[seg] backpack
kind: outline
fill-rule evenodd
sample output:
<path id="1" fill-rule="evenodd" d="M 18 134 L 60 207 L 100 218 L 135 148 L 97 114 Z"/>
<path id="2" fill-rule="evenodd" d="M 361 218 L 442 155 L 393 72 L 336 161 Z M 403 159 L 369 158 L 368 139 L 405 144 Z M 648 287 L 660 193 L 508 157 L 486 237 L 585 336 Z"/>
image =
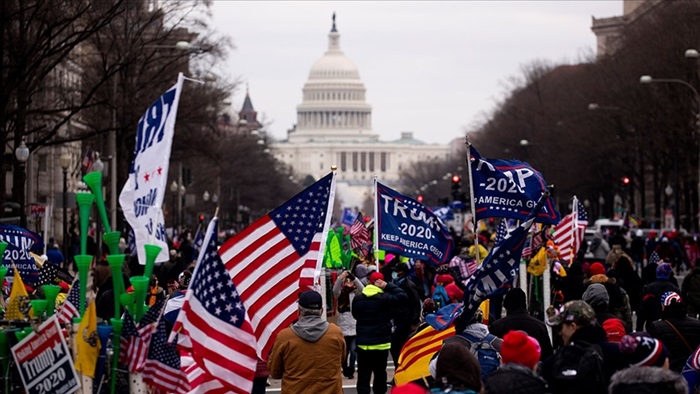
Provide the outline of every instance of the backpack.
<path id="1" fill-rule="evenodd" d="M 498 338 L 491 334 L 487 334 L 483 339 L 479 339 L 469 334 L 463 332 L 455 336 L 466 342 L 470 351 L 478 361 L 481 368 L 482 378 L 482 382 L 488 376 L 499 368 L 501 363 L 501 358 L 500 354 L 496 349 L 492 343 Z"/>
<path id="2" fill-rule="evenodd" d="M 435 304 L 437 310 L 445 306 L 451 304 L 450 299 L 443 285 L 436 285 L 433 293 L 432 298 Z"/>
<path id="3" fill-rule="evenodd" d="M 578 341 L 566 346 L 560 347 L 555 354 L 551 369 L 550 389 L 556 393 L 602 393 L 606 392 L 607 386 L 603 368 L 602 350 L 597 346 L 584 341 Z"/>

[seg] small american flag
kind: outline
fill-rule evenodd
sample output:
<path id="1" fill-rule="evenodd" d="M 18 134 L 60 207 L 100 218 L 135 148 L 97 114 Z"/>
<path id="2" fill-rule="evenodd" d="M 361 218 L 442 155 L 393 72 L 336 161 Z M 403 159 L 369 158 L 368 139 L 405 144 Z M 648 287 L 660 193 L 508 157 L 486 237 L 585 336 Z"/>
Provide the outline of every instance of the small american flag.
<path id="1" fill-rule="evenodd" d="M 92 169 L 94 162 L 94 153 L 93 151 L 89 146 L 82 161 L 82 168 L 83 174 L 86 174 L 92 171 Z"/>
<path id="2" fill-rule="evenodd" d="M 267 357 L 278 332 L 297 319 L 298 293 L 314 285 L 322 262 L 325 238 L 330 222 L 329 210 L 333 207 L 335 175 L 331 173 L 305 189 L 287 202 L 230 239 L 220 248 L 219 252 L 233 281 L 240 290 L 241 299 L 251 320 L 258 346 L 258 354 L 262 360 Z"/>
<path id="3" fill-rule="evenodd" d="M 218 218 L 214 218 L 209 225 L 203 245 L 207 246 L 200 253 L 197 265 L 186 294 L 184 303 L 173 328 L 171 338 L 177 333 L 178 350 L 190 352 L 195 364 L 194 369 L 199 368 L 214 379 L 213 384 L 224 385 L 228 392 L 246 394 L 251 392 L 257 362 L 256 351 L 256 342 L 252 327 L 246 315 L 246 310 L 233 282 L 217 252 L 217 226 Z M 190 380 L 193 389 L 201 384 Z"/>
<path id="4" fill-rule="evenodd" d="M 69 291 L 66 299 L 60 308 L 57 314 L 58 316 L 59 323 L 63 324 L 72 322 L 72 319 L 80 316 L 78 308 L 79 308 L 80 297 L 79 284 L 79 279 L 76 277 Z"/>
<path id="5" fill-rule="evenodd" d="M 179 368 L 181 368 L 180 355 L 176 348 L 176 345 L 167 343 L 167 331 L 165 320 L 161 319 L 157 325 L 157 328 L 151 340 L 148 353 L 143 369 L 143 379 L 149 386 L 154 387 L 156 393 L 182 393 L 191 390 L 187 381 L 187 374 Z"/>
<path id="6" fill-rule="evenodd" d="M 351 248 L 354 250 L 359 248 L 365 245 L 370 243 L 370 234 L 366 227 L 365 228 L 363 217 L 359 212 L 354 222 L 350 228 L 350 237 Z"/>
<path id="7" fill-rule="evenodd" d="M 141 319 L 137 328 L 130 314 L 126 311 L 124 315 L 123 322 L 122 334 L 120 338 L 120 362 L 128 365 L 130 372 L 135 373 L 139 372 L 143 369 L 146 359 L 152 334 L 156 327 L 155 323 L 160 316 L 165 300 L 161 300 L 148 310 Z"/>
<path id="8" fill-rule="evenodd" d="M 660 257 L 657 253 L 656 251 L 655 251 L 651 253 L 648 259 L 648 264 L 657 264 L 661 261 Z"/>
<path id="9" fill-rule="evenodd" d="M 505 218 L 500 221 L 500 222 L 497 228 L 496 234 L 496 238 L 494 244 L 495 245 L 499 245 L 503 240 L 507 234 L 508 232 L 507 224 L 507 220 Z"/>
<path id="10" fill-rule="evenodd" d="M 559 247 L 560 256 L 567 261 L 573 260 L 581 245 L 588 222 L 588 217 L 585 208 L 578 199 L 574 196 L 572 207 L 572 213 L 564 217 L 559 224 L 555 228 L 553 240 Z"/>

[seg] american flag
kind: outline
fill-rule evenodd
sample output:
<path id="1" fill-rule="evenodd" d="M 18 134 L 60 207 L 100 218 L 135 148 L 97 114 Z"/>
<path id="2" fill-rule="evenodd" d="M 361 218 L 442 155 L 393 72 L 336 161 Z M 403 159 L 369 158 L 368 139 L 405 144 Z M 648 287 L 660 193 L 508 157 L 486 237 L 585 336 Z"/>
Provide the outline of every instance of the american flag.
<path id="1" fill-rule="evenodd" d="M 160 320 L 157 325 L 157 328 L 151 340 L 147 358 L 143 367 L 143 379 L 145 383 L 154 388 L 156 393 L 170 393 L 174 392 L 181 393 L 189 391 L 190 387 L 187 381 L 187 374 L 179 368 L 181 367 L 180 355 L 176 348 L 176 345 L 167 343 L 167 331 L 165 320 Z"/>
<path id="2" fill-rule="evenodd" d="M 581 202 L 574 196 L 572 207 L 572 213 L 564 217 L 561 221 L 555 228 L 553 241 L 558 245 L 561 258 L 567 261 L 573 260 L 581 245 L 588 222 L 588 217 L 585 208 Z"/>
<path id="3" fill-rule="evenodd" d="M 129 231 L 128 237 L 128 241 L 127 245 L 130 252 L 130 256 L 136 256 L 137 254 L 136 238 L 134 229 L 132 227 Z"/>
<path id="4" fill-rule="evenodd" d="M 657 264 L 661 261 L 660 257 L 656 251 L 655 251 L 651 253 L 648 259 L 648 264 Z"/>
<path id="5" fill-rule="evenodd" d="M 333 207 L 335 180 L 333 172 L 306 189 L 226 242 L 219 251 L 234 282 L 241 291 L 240 295 L 248 312 L 258 344 L 258 354 L 264 360 L 273 345 L 276 334 L 296 319 L 298 293 L 314 285 L 322 262 L 325 239 L 330 220 L 329 210 Z"/>
<path id="6" fill-rule="evenodd" d="M 544 230 L 538 231 L 537 232 L 536 228 L 539 224 L 535 223 L 530 230 L 528 238 L 526 240 L 525 246 L 523 250 L 522 258 L 527 259 L 533 256 L 544 243 L 546 228 L 549 226 L 546 226 Z"/>
<path id="7" fill-rule="evenodd" d="M 213 218 L 209 225 L 200 255 L 181 310 L 174 325 L 171 338 L 177 333 L 178 349 L 186 351 L 191 354 L 195 366 L 189 365 L 194 370 L 200 369 L 209 378 L 189 381 L 193 390 L 202 384 L 221 386 L 225 386 L 227 392 L 250 393 L 257 363 L 256 350 L 256 342 L 252 327 L 246 315 L 246 311 L 237 290 L 217 252 L 217 218 Z"/>
<path id="8" fill-rule="evenodd" d="M 181 369 L 185 373 L 191 389 L 187 394 L 225 394 L 229 393 L 229 389 L 219 380 L 210 375 L 197 364 L 190 353 L 185 351 L 181 351 L 180 356 Z"/>
<path id="9" fill-rule="evenodd" d="M 93 151 L 89 146 L 82 161 L 82 170 L 84 174 L 86 174 L 92 171 L 93 163 L 94 165 L 94 153 Z"/>
<path id="10" fill-rule="evenodd" d="M 139 372 L 143 369 L 146 359 L 152 334 L 156 328 L 155 324 L 158 320 L 165 300 L 161 300 L 149 309 L 147 313 L 142 317 L 137 327 L 128 311 L 124 312 L 122 334 L 120 338 L 120 362 L 128 365 L 130 372 L 135 373 Z"/>
<path id="11" fill-rule="evenodd" d="M 500 222 L 497 228 L 495 241 L 493 245 L 499 245 L 503 240 L 507 234 L 508 232 L 507 224 L 507 220 L 505 218 L 500 221 Z"/>
<path id="12" fill-rule="evenodd" d="M 354 250 L 359 248 L 365 245 L 370 243 L 370 234 L 366 227 L 365 228 L 363 217 L 359 212 L 354 222 L 350 228 L 350 237 L 351 248 Z"/>
<path id="13" fill-rule="evenodd" d="M 66 299 L 60 308 L 57 314 L 58 316 L 59 323 L 63 324 L 72 322 L 72 319 L 75 318 L 80 317 L 79 310 L 78 311 L 80 300 L 79 279 L 76 277 L 69 291 Z"/>

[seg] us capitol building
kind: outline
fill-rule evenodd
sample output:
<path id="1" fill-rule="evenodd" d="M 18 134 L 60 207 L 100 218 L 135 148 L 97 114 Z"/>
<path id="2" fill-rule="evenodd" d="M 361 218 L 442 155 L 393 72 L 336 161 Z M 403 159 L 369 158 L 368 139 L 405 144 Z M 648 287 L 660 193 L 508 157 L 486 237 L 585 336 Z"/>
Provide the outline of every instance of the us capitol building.
<path id="1" fill-rule="evenodd" d="M 336 28 L 334 15 L 327 50 L 313 65 L 303 89 L 302 103 L 297 106 L 297 122 L 295 127 L 288 132 L 287 140 L 270 145 L 276 158 L 290 167 L 295 179 L 302 180 L 310 175 L 317 180 L 328 173 L 332 165 L 337 165 L 337 196 L 342 206 L 361 207 L 364 201 L 372 196 L 372 181 L 375 174 L 379 182 L 395 187 L 399 185 L 399 174 L 402 169 L 407 169 L 410 162 L 432 160 L 446 160 L 452 152 L 449 144 L 428 144 L 413 138 L 413 132 L 402 132 L 400 139 L 392 141 L 381 141 L 378 134 L 372 130 L 372 107 L 366 101 L 366 90 L 356 66 L 340 49 L 340 35 Z"/>

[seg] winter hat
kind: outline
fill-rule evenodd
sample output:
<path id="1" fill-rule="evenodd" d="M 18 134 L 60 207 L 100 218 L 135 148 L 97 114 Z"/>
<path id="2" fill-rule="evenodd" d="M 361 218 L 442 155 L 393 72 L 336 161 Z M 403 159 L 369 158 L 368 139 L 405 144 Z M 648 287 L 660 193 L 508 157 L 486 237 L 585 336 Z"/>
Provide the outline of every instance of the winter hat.
<path id="1" fill-rule="evenodd" d="M 301 293 L 300 293 L 298 301 L 300 306 L 304 308 L 309 309 L 317 310 L 322 309 L 323 300 L 321 295 L 317 292 L 313 290 L 307 290 Z"/>
<path id="2" fill-rule="evenodd" d="M 593 325 L 595 321 L 595 312 L 589 304 L 581 300 L 572 300 L 561 306 L 558 310 L 552 306 L 549 307 L 546 312 L 546 323 L 551 326 L 557 326 L 566 323 L 575 323 L 579 325 Z"/>
<path id="3" fill-rule="evenodd" d="M 424 394 L 428 393 L 427 389 L 415 383 L 409 382 L 409 383 L 398 385 L 392 388 L 391 391 L 392 394 Z"/>
<path id="4" fill-rule="evenodd" d="M 363 264 L 358 264 L 355 268 L 355 276 L 360 279 L 362 279 L 366 277 L 369 273 L 368 267 Z"/>
<path id="5" fill-rule="evenodd" d="M 437 283 L 441 283 L 444 285 L 454 282 L 454 278 L 451 275 L 447 274 L 438 274 L 436 280 Z"/>
<path id="6" fill-rule="evenodd" d="M 373 285 L 374 285 L 377 280 L 384 280 L 384 277 L 382 273 L 374 271 L 370 276 L 369 283 Z"/>
<path id="7" fill-rule="evenodd" d="M 670 291 L 662 294 L 661 299 L 661 303 L 662 309 L 664 309 L 669 306 L 673 303 L 676 303 L 681 304 L 683 301 L 681 297 L 675 292 Z"/>
<path id="8" fill-rule="evenodd" d="M 665 347 L 659 340 L 652 337 L 647 332 L 636 332 L 623 337 L 619 345 L 621 351 L 629 362 L 631 366 L 654 366 L 661 367 L 667 358 L 668 353 Z"/>
<path id="9" fill-rule="evenodd" d="M 464 296 L 464 292 L 457 286 L 455 282 L 448 283 L 450 284 L 445 285 L 445 290 L 451 300 L 456 300 L 456 302 L 461 302 Z"/>
<path id="10" fill-rule="evenodd" d="M 616 318 L 611 318 L 603 322 L 602 327 L 606 333 L 607 339 L 610 342 L 620 343 L 626 332 L 624 326 L 620 320 Z"/>
<path id="11" fill-rule="evenodd" d="M 656 275 L 657 279 L 668 279 L 672 273 L 672 269 L 671 264 L 667 263 L 659 263 L 656 269 Z"/>
<path id="12" fill-rule="evenodd" d="M 436 311 L 436 306 L 434 300 L 431 298 L 427 298 L 423 301 L 422 310 L 422 314 L 424 317 L 431 313 L 435 313 Z"/>
<path id="13" fill-rule="evenodd" d="M 473 390 L 478 392 L 482 389 L 481 372 L 480 365 L 469 349 L 465 346 L 459 343 L 451 342 L 447 342 L 442 347 L 435 366 L 435 379 L 438 386 L 448 385 L 452 385 L 454 390 Z"/>
<path id="14" fill-rule="evenodd" d="M 512 288 L 506 295 L 504 300 L 503 305 L 507 311 L 511 311 L 519 309 L 526 308 L 527 303 L 525 294 L 523 290 L 519 288 Z"/>
<path id="15" fill-rule="evenodd" d="M 180 285 L 180 287 L 184 289 L 188 287 L 192 276 L 191 272 L 187 270 L 182 271 L 178 276 L 178 281 Z"/>
<path id="16" fill-rule="evenodd" d="M 606 270 L 604 265 L 599 262 L 594 262 L 596 263 L 591 264 L 589 268 L 589 272 L 590 276 L 592 276 L 602 274 L 606 274 Z"/>
<path id="17" fill-rule="evenodd" d="M 534 338 L 530 337 L 523 331 L 510 331 L 504 336 L 500 351 L 502 358 L 503 364 L 511 362 L 523 365 L 531 369 L 539 362 L 541 354 L 541 349 L 538 342 Z"/>
<path id="18" fill-rule="evenodd" d="M 593 307 L 598 306 L 609 306 L 609 295 L 604 285 L 597 283 L 593 283 L 586 289 L 582 296 L 582 300 L 584 301 Z"/>

